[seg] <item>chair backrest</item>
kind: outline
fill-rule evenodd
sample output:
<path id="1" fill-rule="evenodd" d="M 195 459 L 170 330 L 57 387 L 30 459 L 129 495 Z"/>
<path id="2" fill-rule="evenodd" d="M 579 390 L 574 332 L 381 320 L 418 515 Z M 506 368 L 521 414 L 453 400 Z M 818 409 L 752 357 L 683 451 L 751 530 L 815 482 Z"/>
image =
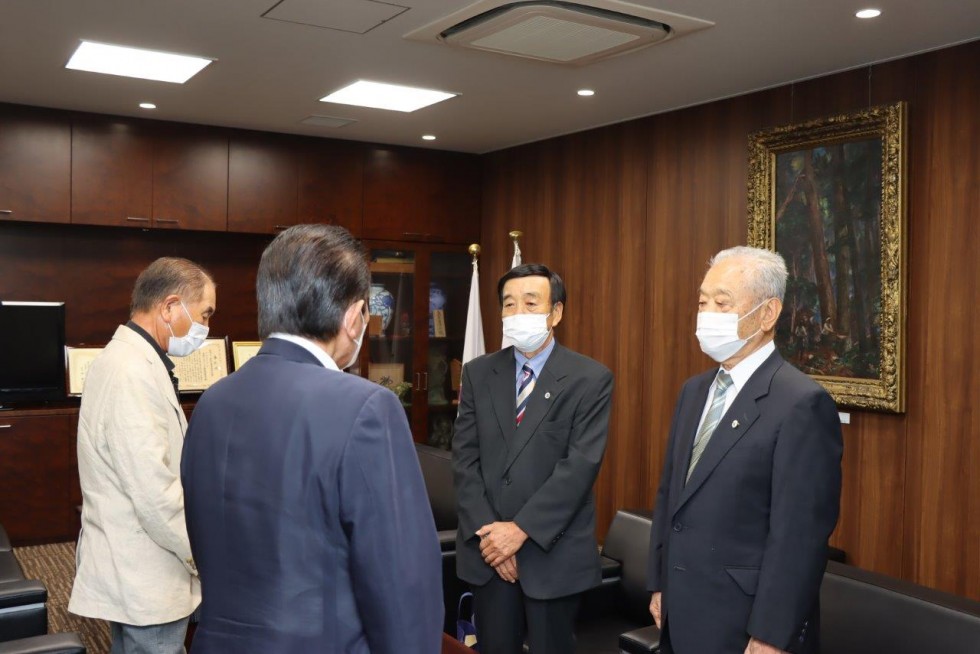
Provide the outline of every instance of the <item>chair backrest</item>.
<path id="1" fill-rule="evenodd" d="M 821 650 L 835 654 L 865 654 L 871 652 L 887 652 L 891 654 L 920 654 L 927 652 L 950 654 L 976 654 L 980 649 L 980 603 L 882 575 L 829 561 L 821 589 Z"/>
<path id="2" fill-rule="evenodd" d="M 458 522 L 451 455 L 448 451 L 422 444 L 415 444 L 437 530 L 456 530 Z"/>
<path id="3" fill-rule="evenodd" d="M 646 590 L 651 524 L 650 512 L 619 510 L 614 517 L 602 548 L 602 554 L 621 563 L 621 580 L 620 609 L 629 617 L 643 624 L 653 623 L 648 608 L 651 594 Z"/>

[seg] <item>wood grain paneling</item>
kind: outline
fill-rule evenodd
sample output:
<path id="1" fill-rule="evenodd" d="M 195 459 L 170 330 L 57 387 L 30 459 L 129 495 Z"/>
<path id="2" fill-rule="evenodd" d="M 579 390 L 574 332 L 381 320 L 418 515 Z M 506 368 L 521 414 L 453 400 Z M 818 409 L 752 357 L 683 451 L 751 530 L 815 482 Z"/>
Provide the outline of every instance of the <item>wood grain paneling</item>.
<path id="1" fill-rule="evenodd" d="M 166 124 L 157 129 L 153 161 L 153 227 L 171 229 L 225 231 L 227 227 L 228 201 L 228 136 L 223 132 L 207 128 L 197 128 L 181 125 Z"/>
<path id="2" fill-rule="evenodd" d="M 70 220 L 70 187 L 71 127 L 67 118 L 54 112 L 29 110 L 13 105 L 2 105 L 0 109 L 0 220 L 21 220 L 66 223 Z"/>
<path id="3" fill-rule="evenodd" d="M 93 116 L 76 120 L 72 128 L 72 161 L 71 170 L 72 224 L 149 227 L 152 216 L 153 141 L 151 131 L 144 122 L 118 118 Z"/>
<path id="4" fill-rule="evenodd" d="M 229 231 L 273 234 L 295 224 L 297 219 L 298 175 L 298 156 L 296 151 L 300 141 L 289 137 L 268 134 L 251 133 L 232 135 L 229 147 L 229 170 L 228 227 Z"/>
<path id="5" fill-rule="evenodd" d="M 547 263 L 565 274 L 571 300 L 558 336 L 566 344 L 611 366 L 617 378 L 607 460 L 596 486 L 601 537 L 615 508 L 652 506 L 675 400 L 684 379 L 711 366 L 694 339 L 695 292 L 713 252 L 746 240 L 747 143 L 750 132 L 901 100 L 909 101 L 907 414 L 895 415 L 854 412 L 845 428 L 844 478 L 840 521 L 832 540 L 856 565 L 980 600 L 980 425 L 977 326 L 980 312 L 973 300 L 980 289 L 980 261 L 975 252 L 980 236 L 980 41 L 957 47 L 495 153 L 484 157 L 482 292 L 488 347 L 500 345 L 495 283 L 510 264 L 509 229 L 523 228 L 524 260 Z M 617 164 L 631 166 L 627 176 Z"/>

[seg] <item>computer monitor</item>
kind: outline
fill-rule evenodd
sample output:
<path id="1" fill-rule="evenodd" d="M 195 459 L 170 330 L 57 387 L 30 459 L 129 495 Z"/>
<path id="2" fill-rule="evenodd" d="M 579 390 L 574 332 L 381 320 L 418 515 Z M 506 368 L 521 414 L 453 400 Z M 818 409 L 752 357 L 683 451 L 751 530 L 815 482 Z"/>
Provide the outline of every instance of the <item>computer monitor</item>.
<path id="1" fill-rule="evenodd" d="M 0 302 L 0 405 L 58 400 L 65 398 L 65 306 L 63 302 Z"/>

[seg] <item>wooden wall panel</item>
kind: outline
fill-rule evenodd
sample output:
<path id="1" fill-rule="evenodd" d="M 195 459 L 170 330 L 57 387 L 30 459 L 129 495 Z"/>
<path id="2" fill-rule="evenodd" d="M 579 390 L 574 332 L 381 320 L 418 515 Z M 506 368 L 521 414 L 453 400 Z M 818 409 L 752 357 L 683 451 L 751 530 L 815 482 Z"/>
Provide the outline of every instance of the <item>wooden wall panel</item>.
<path id="1" fill-rule="evenodd" d="M 236 340 L 255 340 L 257 334 L 255 288 L 255 275 L 261 252 L 272 237 L 264 236 L 149 230 L 125 230 L 97 227 L 42 225 L 25 223 L 2 223 L 0 227 L 0 298 L 7 300 L 66 301 L 66 338 L 69 345 L 107 343 L 117 325 L 128 320 L 130 296 L 137 276 L 147 265 L 160 256 L 183 256 L 205 266 L 215 277 L 217 284 L 217 311 L 211 322 L 211 333 L 216 336 L 228 336 Z"/>
<path id="2" fill-rule="evenodd" d="M 972 300 L 980 289 L 980 258 L 976 257 L 980 216 L 980 41 L 957 47 L 495 153 L 485 156 L 482 284 L 488 347 L 500 344 L 494 285 L 511 260 L 507 230 L 522 228 L 525 261 L 542 261 L 561 271 L 569 282 L 570 301 L 559 339 L 611 366 L 617 376 L 613 423 L 605 465 L 596 487 L 601 537 L 615 508 L 652 506 L 675 400 L 684 379 L 711 366 L 694 339 L 695 293 L 711 254 L 746 239 L 747 139 L 753 131 L 901 100 L 909 102 L 908 352 L 907 356 L 908 410 L 903 416 L 853 411 L 845 428 L 844 480 L 840 522 L 832 539 L 856 565 L 970 597 L 980 598 L 980 444 L 978 349 L 974 326 L 980 323 L 980 310 Z M 607 166 L 617 161 L 646 167 L 640 175 L 609 174 Z M 615 231 L 596 226 L 595 216 L 617 215 Z"/>

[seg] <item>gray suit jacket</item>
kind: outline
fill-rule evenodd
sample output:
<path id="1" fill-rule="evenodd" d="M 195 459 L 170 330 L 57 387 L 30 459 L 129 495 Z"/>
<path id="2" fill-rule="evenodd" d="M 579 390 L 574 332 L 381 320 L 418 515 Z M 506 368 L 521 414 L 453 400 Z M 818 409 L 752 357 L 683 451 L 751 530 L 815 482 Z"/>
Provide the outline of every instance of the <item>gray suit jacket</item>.
<path id="1" fill-rule="evenodd" d="M 773 353 L 750 378 L 721 420 L 688 482 L 684 482 L 698 425 L 717 367 L 690 379 L 682 389 L 675 412 L 654 512 L 647 589 L 663 592 L 662 614 L 667 625 L 660 642 L 664 653 L 742 654 L 751 635 L 788 652 L 812 654 L 819 651 L 819 589 L 826 563 L 828 539 L 837 522 L 841 484 L 842 435 L 835 403 L 823 387 Z"/>
<path id="2" fill-rule="evenodd" d="M 516 374 L 513 347 L 472 360 L 463 369 L 462 390 L 453 443 L 453 460 L 459 519 L 457 542 L 457 572 L 462 580 L 478 585 L 486 584 L 496 572 L 482 560 L 476 530 L 493 521 L 514 521 L 530 536 L 517 555 L 521 585 L 525 594 L 536 599 L 550 599 L 583 591 L 601 582 L 592 491 L 605 449 L 613 383 L 612 373 L 601 364 L 556 344 L 530 397 L 522 425 L 516 428 Z"/>

